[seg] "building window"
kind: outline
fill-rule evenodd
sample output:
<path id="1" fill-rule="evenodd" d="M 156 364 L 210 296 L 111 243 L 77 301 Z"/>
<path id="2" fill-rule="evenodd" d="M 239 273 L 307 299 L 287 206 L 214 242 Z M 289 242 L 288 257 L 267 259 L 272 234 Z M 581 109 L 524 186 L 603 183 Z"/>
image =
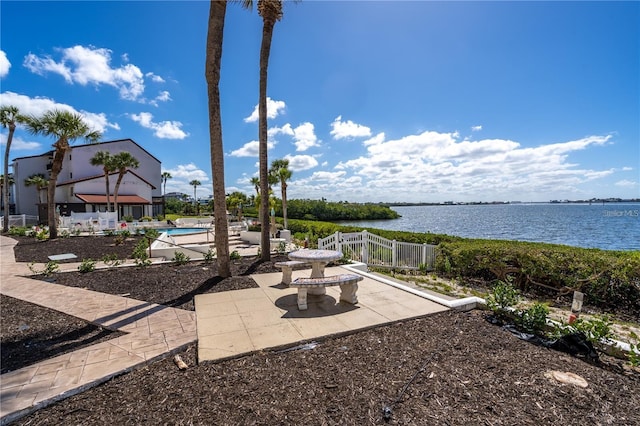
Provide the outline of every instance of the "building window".
<path id="1" fill-rule="evenodd" d="M 70 179 L 74 178 L 73 177 L 72 172 L 69 173 Z"/>

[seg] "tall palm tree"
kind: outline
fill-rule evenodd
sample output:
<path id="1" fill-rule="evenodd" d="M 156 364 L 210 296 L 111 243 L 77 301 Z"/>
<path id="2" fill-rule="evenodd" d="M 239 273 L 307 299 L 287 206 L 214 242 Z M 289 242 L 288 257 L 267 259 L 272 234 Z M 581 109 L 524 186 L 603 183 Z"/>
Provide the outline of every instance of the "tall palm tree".
<path id="1" fill-rule="evenodd" d="M 206 48 L 205 70 L 208 98 L 211 165 L 213 184 L 213 193 L 215 232 L 215 242 L 217 257 L 218 276 L 226 278 L 231 276 L 230 259 L 228 239 L 228 226 L 226 214 L 226 195 L 224 177 L 224 157 L 222 131 L 220 96 L 219 88 L 224 26 L 227 1 L 211 0 Z"/>
<path id="2" fill-rule="evenodd" d="M 202 183 L 198 180 L 193 180 L 189 182 L 190 185 L 194 187 L 194 200 L 196 211 L 196 215 L 200 214 L 199 213 L 199 205 L 197 197 L 197 186 L 200 186 L 201 184 Z M 225 210 L 226 212 L 226 207 Z"/>
<path id="3" fill-rule="evenodd" d="M 122 180 L 124 176 L 130 168 L 139 168 L 139 161 L 129 152 L 124 151 L 112 156 L 112 165 L 113 169 L 118 171 L 118 176 L 114 190 L 114 210 L 119 218 L 118 199 L 118 194 L 120 185 Z"/>
<path id="4" fill-rule="evenodd" d="M 277 177 L 280 183 L 281 187 L 282 205 L 284 228 L 288 230 L 287 211 L 287 198 L 286 194 L 287 184 L 286 182 L 291 179 L 292 175 L 292 171 L 288 168 L 289 164 L 289 159 L 277 159 L 272 162 L 271 169 L 273 176 Z"/>
<path id="5" fill-rule="evenodd" d="M 110 200 L 110 189 L 109 176 L 111 172 L 116 171 L 113 162 L 113 156 L 107 151 L 98 151 L 90 160 L 91 165 L 98 166 L 103 166 L 103 170 L 105 178 L 107 212 L 111 211 Z"/>
<path id="6" fill-rule="evenodd" d="M 163 185 L 163 195 L 166 195 L 166 186 L 167 180 L 172 178 L 172 175 L 168 172 L 164 171 L 166 172 L 162 172 L 161 176 L 161 180 Z"/>
<path id="7" fill-rule="evenodd" d="M 3 232 L 7 232 L 9 227 L 9 216 L 10 212 L 9 193 L 10 184 L 9 183 L 9 172 L 8 174 L 10 148 L 15 130 L 17 124 L 25 121 L 25 117 L 19 114 L 19 110 L 16 106 L 8 105 L 4 105 L 0 107 L 0 123 L 3 128 L 7 128 L 9 129 L 4 156 L 3 186 L 2 194 L 4 206 Z"/>
<path id="8" fill-rule="evenodd" d="M 38 200 L 39 204 L 42 204 L 41 191 L 47 188 L 48 184 L 48 181 L 43 174 L 35 174 L 30 176 L 24 180 L 25 186 L 29 187 L 30 186 L 35 186 L 38 196 Z"/>
<path id="9" fill-rule="evenodd" d="M 254 198 L 255 203 L 258 204 L 258 217 L 260 221 L 261 219 L 261 213 L 262 209 L 260 199 L 260 179 L 257 177 L 251 177 L 250 182 L 254 187 L 256 194 Z"/>
<path id="10" fill-rule="evenodd" d="M 263 225 L 269 223 L 268 174 L 268 157 L 267 152 L 268 146 L 267 129 L 267 72 L 274 26 L 283 16 L 283 0 L 258 0 L 257 6 L 258 12 L 263 20 L 263 27 L 261 47 L 260 51 L 259 94 L 259 174 L 261 189 L 261 205 L 260 220 Z M 270 261 L 270 238 L 268 226 L 262 226 L 261 233 L 261 259 L 264 261 Z"/>
<path id="11" fill-rule="evenodd" d="M 55 213 L 55 192 L 58 176 L 62 168 L 65 154 L 71 149 L 70 143 L 77 139 L 82 138 L 90 142 L 96 142 L 102 137 L 100 133 L 91 129 L 83 120 L 81 115 L 67 111 L 57 110 L 51 110 L 44 113 L 41 117 L 33 116 L 26 117 L 25 122 L 27 129 L 33 134 L 38 135 L 51 136 L 57 139 L 53 145 L 54 151 L 47 192 L 47 211 L 50 239 L 57 239 L 57 223 Z"/>

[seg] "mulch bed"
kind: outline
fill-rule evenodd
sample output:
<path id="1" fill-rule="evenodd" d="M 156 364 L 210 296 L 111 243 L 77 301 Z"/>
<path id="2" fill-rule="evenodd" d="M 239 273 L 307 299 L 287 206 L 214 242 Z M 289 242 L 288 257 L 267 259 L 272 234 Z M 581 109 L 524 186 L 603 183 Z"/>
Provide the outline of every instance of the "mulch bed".
<path id="1" fill-rule="evenodd" d="M 448 312 L 362 331 L 346 336 L 322 339 L 314 348 L 283 351 L 263 351 L 232 360 L 196 364 L 196 346 L 192 345 L 180 354 L 191 368 L 180 372 L 171 359 L 156 362 L 42 409 L 14 423 L 23 425 L 94 424 L 115 424 L 146 425 L 167 424 L 358 425 L 362 424 L 443 425 L 534 425 L 585 424 L 640 425 L 640 374 L 634 371 L 611 371 L 559 352 L 530 344 L 487 322 L 482 311 L 466 313 Z M 130 268 L 73 275 L 65 285 L 89 287 L 101 280 L 117 294 L 126 293 L 141 300 L 172 302 L 199 292 L 235 288 L 234 279 L 242 289 L 248 273 L 272 271 L 272 264 L 256 264 L 254 259 L 247 258 L 235 266 L 234 277 L 223 280 L 215 277 L 215 265 L 191 264 L 178 267 L 164 266 L 164 281 L 138 281 L 142 276 L 132 275 L 137 269 L 155 276 L 150 268 Z M 587 388 L 561 383 L 547 376 L 551 370 L 574 373 L 587 380 Z M 156 296 L 159 282 L 164 287 L 175 280 L 181 290 Z M 28 303 L 27 314 L 47 309 Z M 202 284 L 212 280 L 214 285 L 205 289 Z M 183 300 L 177 306 L 190 307 L 189 302 Z M 81 246 L 72 248 L 80 255 Z"/>

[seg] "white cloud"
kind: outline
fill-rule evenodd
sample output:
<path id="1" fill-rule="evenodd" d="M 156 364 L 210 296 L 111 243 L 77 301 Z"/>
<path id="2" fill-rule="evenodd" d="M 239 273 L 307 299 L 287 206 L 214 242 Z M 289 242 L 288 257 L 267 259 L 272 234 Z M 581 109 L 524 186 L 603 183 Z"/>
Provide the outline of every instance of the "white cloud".
<path id="1" fill-rule="evenodd" d="M 129 115 L 132 120 L 139 123 L 142 127 L 154 130 L 154 135 L 159 138 L 164 139 L 183 139 L 190 135 L 181 129 L 182 123 L 178 121 L 168 121 L 154 122 L 152 113 L 142 112 L 139 114 L 131 114 Z"/>
<path id="2" fill-rule="evenodd" d="M 622 171 L 631 171 L 634 169 L 631 167 L 626 166 L 622 168 Z"/>
<path id="3" fill-rule="evenodd" d="M 422 133 L 388 141 L 380 134 L 365 142 L 367 153 L 363 156 L 340 162 L 335 166 L 335 170 L 346 175 L 314 174 L 315 180 L 305 181 L 305 198 L 317 194 L 321 196 L 321 190 L 332 194 L 332 199 L 400 201 L 404 200 L 441 201 L 448 199 L 467 200 L 486 200 L 502 199 L 506 200 L 529 199 L 546 200 L 551 193 L 581 194 L 588 186 L 593 188 L 593 182 L 612 176 L 617 169 L 594 170 L 569 162 L 571 153 L 612 143 L 611 136 L 590 136 L 580 139 L 532 147 L 522 147 L 518 142 L 502 139 L 460 140 L 459 133 L 443 133 L 427 131 Z M 348 181 L 353 177 L 360 177 L 362 183 L 353 185 L 349 188 L 343 187 L 344 181 Z M 317 180 L 328 176 L 328 181 L 320 185 Z M 629 185 L 629 181 L 621 181 L 620 186 Z"/>
<path id="4" fill-rule="evenodd" d="M 42 144 L 37 142 L 32 142 L 23 140 L 20 136 L 15 136 L 15 133 L 11 144 L 10 151 L 12 153 L 15 151 L 34 151 L 42 149 Z M 7 141 L 8 135 L 7 133 L 0 133 L 0 145 L 6 145 Z"/>
<path id="5" fill-rule="evenodd" d="M 140 100 L 144 91 L 144 77 L 142 71 L 136 66 L 132 64 L 126 64 L 116 68 L 111 66 L 111 50 L 92 46 L 83 46 L 77 45 L 69 48 L 57 49 L 61 54 L 61 58 L 58 62 L 48 55 L 40 56 L 30 53 L 25 57 L 23 65 L 32 72 L 40 75 L 44 75 L 49 72 L 61 75 L 69 83 L 77 83 L 84 86 L 90 84 L 98 86 L 107 85 L 117 88 L 121 98 L 128 100 Z"/>
<path id="6" fill-rule="evenodd" d="M 267 119 L 273 119 L 282 113 L 283 113 L 286 106 L 284 101 L 275 101 L 268 97 L 267 98 Z M 253 112 L 250 116 L 245 118 L 244 121 L 248 123 L 253 122 L 257 122 L 259 118 L 259 105 L 256 105 Z"/>
<path id="7" fill-rule="evenodd" d="M 640 183 L 637 181 L 625 180 L 621 180 L 616 182 L 615 183 L 616 186 L 632 188 L 638 186 L 640 186 Z"/>
<path id="8" fill-rule="evenodd" d="M 482 125 L 475 125 L 477 126 L 472 126 L 471 129 L 473 132 L 481 131 L 482 129 Z"/>
<path id="9" fill-rule="evenodd" d="M 338 116 L 331 125 L 332 129 L 330 133 L 336 140 L 343 139 L 351 139 L 355 137 L 367 137 L 371 136 L 371 132 L 370 128 L 359 124 L 357 124 L 350 120 L 342 121 L 342 116 Z"/>
<path id="10" fill-rule="evenodd" d="M 312 147 L 319 146 L 318 141 L 314 131 L 314 126 L 311 122 L 306 122 L 301 124 L 294 129 L 294 143 L 296 147 L 296 151 L 305 151 Z"/>
<path id="11" fill-rule="evenodd" d="M 152 82 L 157 83 L 164 83 L 165 81 L 162 77 L 155 74 L 151 72 L 147 72 L 145 75 L 145 77 L 149 78 Z"/>
<path id="12" fill-rule="evenodd" d="M 252 141 L 245 144 L 241 147 L 231 152 L 229 155 L 233 157 L 258 157 L 259 153 L 259 141 Z M 275 143 L 269 140 L 267 144 L 267 149 L 269 150 L 275 147 Z"/>
<path id="13" fill-rule="evenodd" d="M 306 170 L 316 167 L 318 165 L 318 161 L 314 157 L 307 155 L 297 155 L 293 156 L 291 155 L 287 155 L 283 158 L 289 160 L 289 169 L 294 172 Z"/>
<path id="14" fill-rule="evenodd" d="M 158 102 L 167 102 L 171 100 L 170 93 L 167 91 L 161 91 L 153 100 L 149 101 L 149 105 L 150 104 L 157 107 L 158 106 Z"/>
<path id="15" fill-rule="evenodd" d="M 0 50 L 0 78 L 2 78 L 8 75 L 11 64 L 7 57 L 5 52 L 2 50 Z"/>
<path id="16" fill-rule="evenodd" d="M 27 96 L 18 94 L 11 92 L 3 92 L 0 97 L 2 105 L 12 105 L 17 106 L 21 114 L 30 115 L 41 116 L 44 112 L 55 109 L 67 111 L 82 115 L 84 120 L 90 128 L 103 134 L 107 132 L 109 128 L 116 130 L 121 129 L 118 123 L 109 122 L 105 113 L 94 113 L 81 110 L 79 111 L 69 105 L 58 103 L 51 99 L 42 97 L 31 98 Z"/>
<path id="17" fill-rule="evenodd" d="M 269 128 L 267 132 L 268 138 L 269 139 L 275 139 L 276 135 L 282 134 L 290 136 L 294 136 L 294 131 L 289 123 L 286 123 L 284 126 L 280 127 L 275 126 L 271 128 Z"/>
<path id="18" fill-rule="evenodd" d="M 193 186 L 188 183 L 193 180 L 197 180 L 201 182 L 201 185 L 197 187 L 197 194 L 198 198 L 204 198 L 212 193 L 212 188 L 208 174 L 204 171 L 200 169 L 193 163 L 188 163 L 190 164 L 178 165 L 173 168 L 161 170 L 169 172 L 172 176 L 172 178 L 167 180 L 166 189 L 167 192 L 178 192 L 187 194 L 193 197 Z"/>

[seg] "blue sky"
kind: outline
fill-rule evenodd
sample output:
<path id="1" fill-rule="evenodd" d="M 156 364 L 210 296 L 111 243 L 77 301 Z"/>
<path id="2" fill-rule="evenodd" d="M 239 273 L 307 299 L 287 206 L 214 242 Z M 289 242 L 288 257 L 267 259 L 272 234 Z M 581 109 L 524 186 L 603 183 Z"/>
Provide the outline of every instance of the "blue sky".
<path id="1" fill-rule="evenodd" d="M 275 25 L 269 72 L 269 161 L 288 157 L 293 173 L 287 197 L 367 202 L 414 202 L 577 199 L 600 197 L 640 198 L 640 2 L 467 2 L 305 1 L 285 4 L 283 19 Z M 25 113 L 38 114 L 55 107 L 81 112 L 94 129 L 103 131 L 103 140 L 132 138 L 162 161 L 162 168 L 173 175 L 166 190 L 193 193 L 188 181 L 200 179 L 199 196 L 211 194 L 207 96 L 204 69 L 208 1 L 78 2 L 1 1 L 0 103 L 16 105 Z M 232 2 L 227 8 L 221 82 L 226 191 L 254 192 L 249 180 L 258 173 L 257 138 L 258 70 L 262 23 L 258 14 Z M 39 154 L 48 150 L 53 140 L 32 136 L 18 127 L 11 150 L 11 158 Z M 0 141 L 6 146 L 5 130 Z"/>

